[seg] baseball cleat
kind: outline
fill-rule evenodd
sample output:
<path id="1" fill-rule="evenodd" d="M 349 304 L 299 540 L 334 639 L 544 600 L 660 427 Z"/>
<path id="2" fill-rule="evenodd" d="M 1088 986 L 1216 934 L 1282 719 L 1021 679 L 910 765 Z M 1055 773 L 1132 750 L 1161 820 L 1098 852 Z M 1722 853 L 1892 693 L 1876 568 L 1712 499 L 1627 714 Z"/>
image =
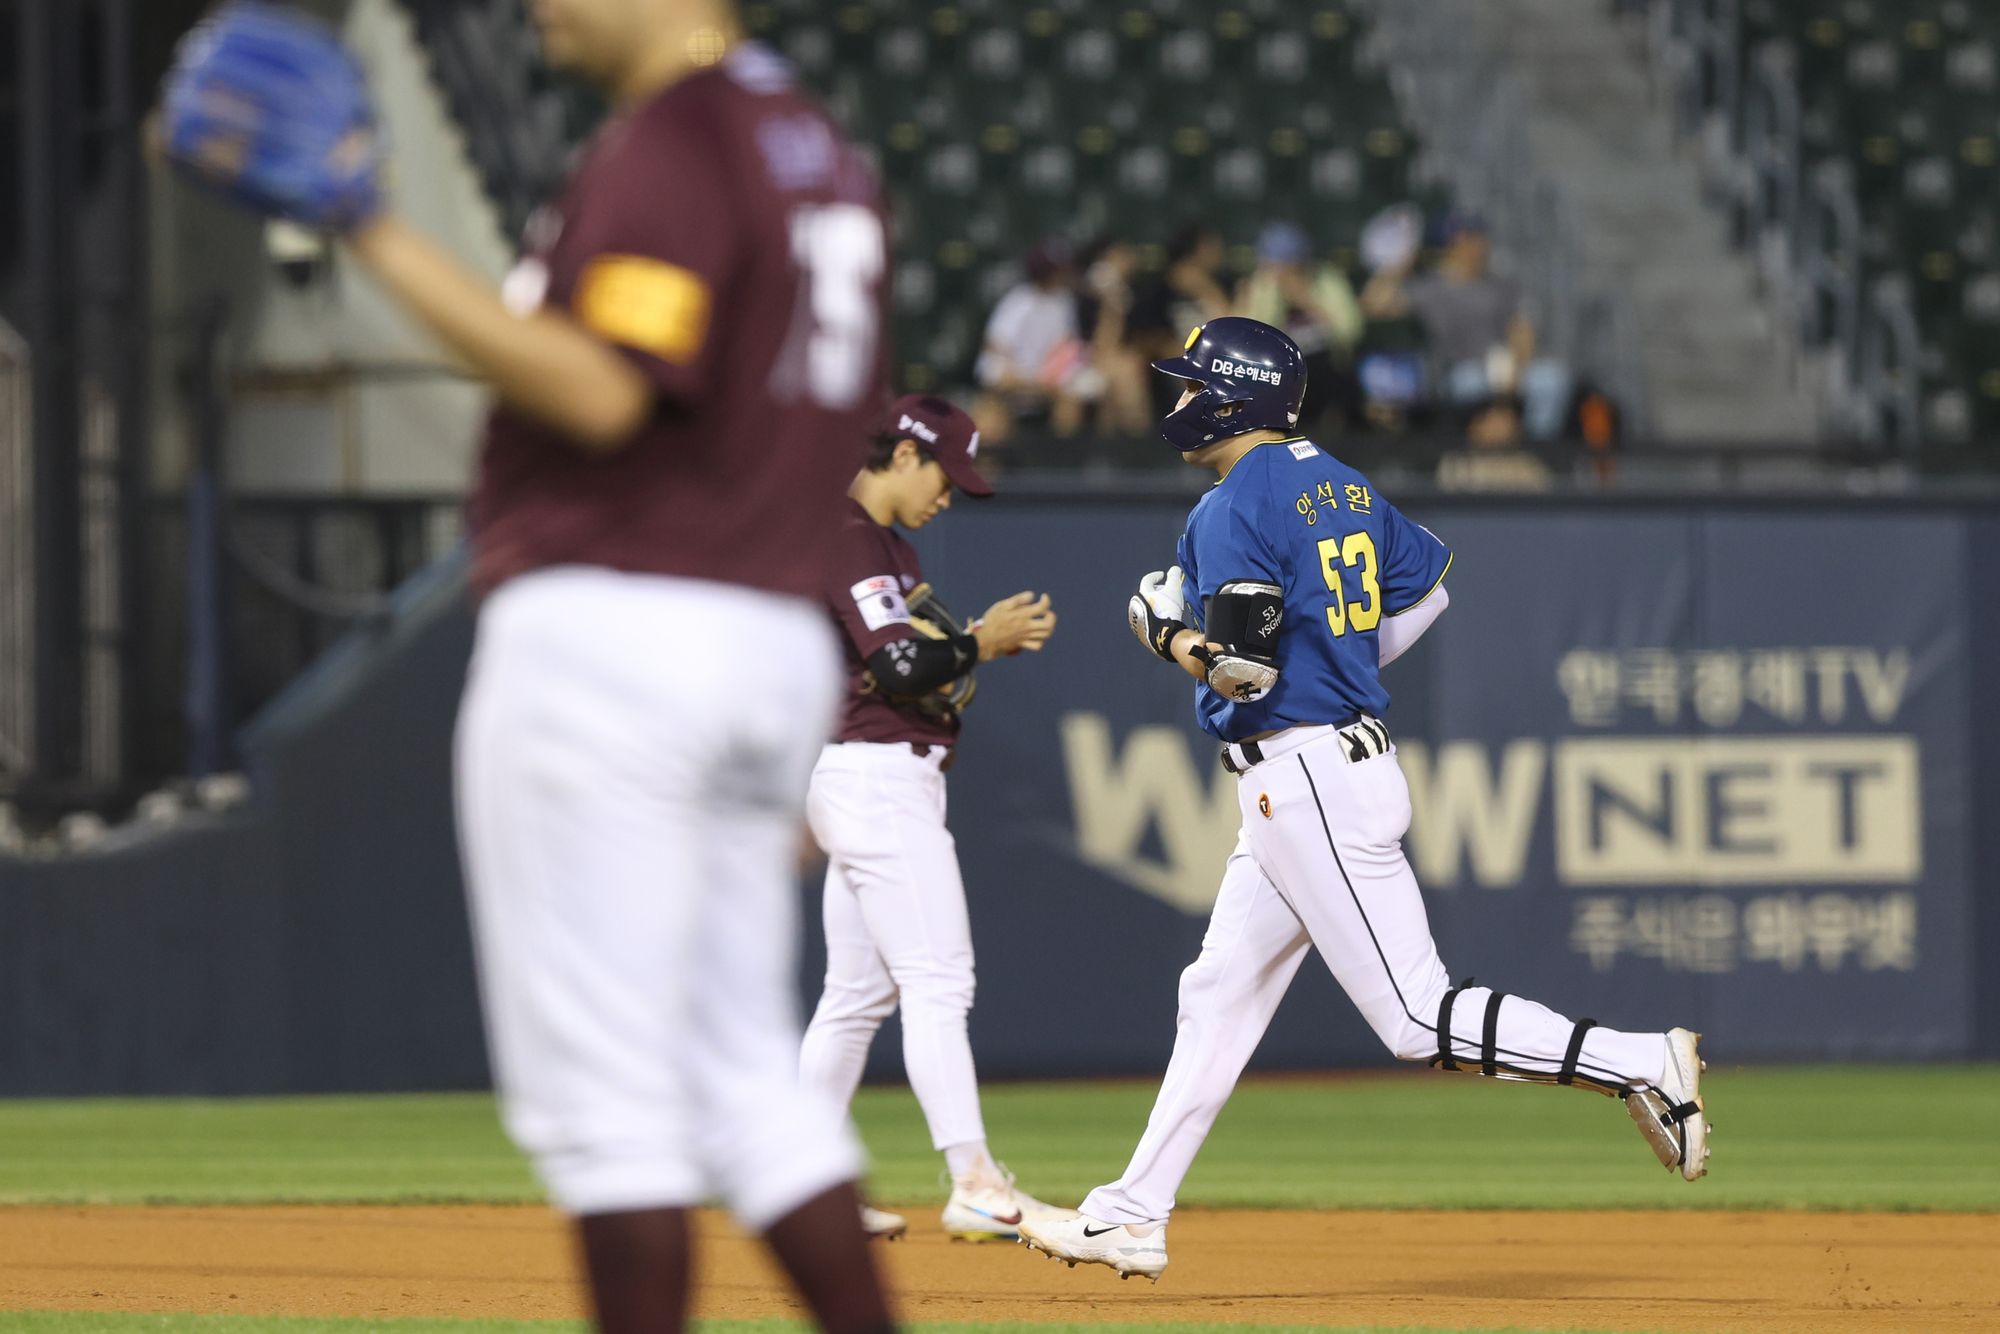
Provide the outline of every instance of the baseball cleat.
<path id="1" fill-rule="evenodd" d="M 1679 1117 L 1683 1135 L 1683 1150 L 1679 1168 L 1684 1179 L 1691 1182 L 1706 1174 L 1710 1153 L 1708 1142 L 1709 1125 L 1699 1090 L 1700 1076 L 1707 1064 L 1698 1054 L 1700 1035 L 1684 1028 L 1674 1028 L 1667 1033 L 1668 1063 L 1662 1092 L 1672 1107 L 1681 1111 L 1691 1106 L 1694 1110 Z"/>
<path id="2" fill-rule="evenodd" d="M 1014 1197 L 1021 1210 L 1023 1223 L 1037 1223 L 1061 1221 L 1076 1217 L 1077 1210 L 1049 1204 L 1034 1198 L 1015 1187 Z"/>
<path id="3" fill-rule="evenodd" d="M 973 1242 L 1016 1239 L 1024 1214 L 1021 1202 L 1009 1181 L 1002 1180 L 969 1186 L 955 1185 L 941 1215 L 942 1228 L 953 1239 Z"/>
<path id="4" fill-rule="evenodd" d="M 1700 1074 L 1707 1068 L 1697 1051 L 1700 1035 L 1677 1027 L 1666 1034 L 1667 1056 L 1662 1083 L 1657 1087 L 1631 1091 L 1625 1096 L 1626 1108 L 1663 1165 L 1671 1171 L 1676 1170 L 1690 1183 L 1706 1174 L 1710 1152 L 1708 1141 L 1709 1126 L 1699 1088 Z"/>
<path id="5" fill-rule="evenodd" d="M 942 1227 L 952 1239 L 965 1241 L 1016 1240 L 1021 1222 L 1058 1219 L 1072 1216 L 1074 1211 L 1047 1204 L 1018 1189 L 1012 1175 L 1003 1169 L 1000 1178 L 967 1185 L 955 1184 L 941 1217 Z"/>
<path id="6" fill-rule="evenodd" d="M 862 1229 L 869 1239 L 894 1240 L 902 1238 L 907 1231 L 908 1223 L 904 1216 L 864 1204 L 860 1208 L 860 1218 Z"/>
<path id="7" fill-rule="evenodd" d="M 1165 1223 L 1146 1225 L 1108 1224 L 1081 1214 L 1072 1214 L 1066 1218 L 1024 1222 L 1019 1229 L 1021 1244 L 1075 1267 L 1079 1262 L 1105 1265 L 1126 1279 L 1138 1274 L 1156 1282 L 1167 1265 Z"/>

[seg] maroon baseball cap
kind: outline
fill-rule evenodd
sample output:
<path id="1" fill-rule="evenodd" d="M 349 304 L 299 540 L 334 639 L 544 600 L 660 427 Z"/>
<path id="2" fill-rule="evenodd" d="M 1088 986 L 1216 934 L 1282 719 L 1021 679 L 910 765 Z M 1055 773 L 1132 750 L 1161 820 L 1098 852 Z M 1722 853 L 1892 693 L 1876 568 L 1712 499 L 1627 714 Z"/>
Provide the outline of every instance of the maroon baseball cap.
<path id="1" fill-rule="evenodd" d="M 979 446 L 979 433 L 971 416 L 948 400 L 930 395 L 909 394 L 897 399 L 888 409 L 881 427 L 882 433 L 897 439 L 910 438 L 939 463 L 955 487 L 970 496 L 986 498 L 993 494 L 993 487 L 974 465 Z"/>

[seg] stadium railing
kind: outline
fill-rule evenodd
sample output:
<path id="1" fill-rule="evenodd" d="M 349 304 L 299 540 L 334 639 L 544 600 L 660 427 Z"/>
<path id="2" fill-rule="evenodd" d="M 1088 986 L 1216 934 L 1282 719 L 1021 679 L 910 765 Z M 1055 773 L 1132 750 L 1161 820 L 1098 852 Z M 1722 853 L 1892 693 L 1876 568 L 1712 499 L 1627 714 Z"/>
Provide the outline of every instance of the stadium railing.
<path id="1" fill-rule="evenodd" d="M 1647 42 L 1657 74 L 1668 88 L 1682 141 L 1697 143 L 1718 202 L 1733 217 L 1739 242 L 1754 253 L 1776 309 L 1796 326 L 1811 352 L 1836 425 L 1852 435 L 1914 450 L 1937 438 L 1974 441 L 2000 421 L 2000 372 L 1989 314 L 1976 337 L 1968 337 L 1966 270 L 1979 260 L 1990 226 L 1953 211 L 1978 189 L 1950 184 L 1956 175 L 1977 182 L 1996 156 L 1991 108 L 1961 125 L 1961 112 L 1994 96 L 1966 85 L 1913 88 L 1904 65 L 1952 44 L 1992 64 L 1992 19 L 1983 6 L 1965 7 L 1956 29 L 1946 32 L 1947 9 L 1914 5 L 1812 7 L 1769 0 L 1649 0 Z M 1934 210 L 1958 235 L 1927 235 L 1906 216 L 1934 205 L 1915 185 L 1923 167 L 1932 169 L 1948 206 Z"/>
<path id="2" fill-rule="evenodd" d="M 1409 4 L 1368 0 L 1363 5 L 1387 40 L 1406 110 L 1462 204 L 1486 217 L 1503 252 L 1512 258 L 1536 315 L 1538 333 L 1548 350 L 1590 382 L 1603 386 L 1620 403 L 1629 435 L 1650 435 L 1646 379 L 1634 314 L 1625 293 L 1587 287 L 1580 272 L 1581 230 L 1573 205 L 1558 184 L 1538 167 L 1530 147 L 1524 97 L 1518 81 L 1500 57 L 1475 41 L 1459 4 Z"/>

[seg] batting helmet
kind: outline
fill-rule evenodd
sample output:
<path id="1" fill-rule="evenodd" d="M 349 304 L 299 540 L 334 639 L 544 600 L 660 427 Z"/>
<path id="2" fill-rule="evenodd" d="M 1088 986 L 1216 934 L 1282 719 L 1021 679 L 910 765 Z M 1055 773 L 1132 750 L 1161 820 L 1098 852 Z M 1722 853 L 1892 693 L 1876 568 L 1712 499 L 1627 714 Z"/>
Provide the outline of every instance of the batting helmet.
<path id="1" fill-rule="evenodd" d="M 1297 424 L 1306 389 L 1305 360 L 1294 342 L 1278 328 L 1243 317 L 1220 317 L 1191 331 L 1183 355 L 1154 362 L 1153 369 L 1200 386 L 1193 398 L 1162 420 L 1162 435 L 1182 452 L 1194 451 L 1219 440 L 1262 429 L 1290 430 Z M 1235 410 L 1225 417 L 1218 412 L 1232 406 Z"/>

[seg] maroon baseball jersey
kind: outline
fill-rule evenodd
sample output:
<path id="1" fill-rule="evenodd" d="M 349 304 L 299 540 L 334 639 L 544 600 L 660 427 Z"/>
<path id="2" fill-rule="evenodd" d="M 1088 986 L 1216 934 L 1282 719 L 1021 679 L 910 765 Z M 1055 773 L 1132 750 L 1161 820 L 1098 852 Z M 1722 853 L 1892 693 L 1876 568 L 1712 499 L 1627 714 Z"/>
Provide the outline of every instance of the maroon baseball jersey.
<path id="1" fill-rule="evenodd" d="M 842 632 L 849 684 L 836 737 L 841 741 L 950 744 L 957 738 L 959 722 L 923 713 L 912 704 L 866 689 L 866 659 L 889 643 L 915 638 L 904 596 L 923 581 L 917 555 L 911 544 L 892 528 L 878 524 L 859 503 L 849 499 L 824 575 L 824 595 Z"/>
<path id="2" fill-rule="evenodd" d="M 886 361 L 882 337 L 887 260 L 884 215 L 875 174 L 819 108 L 794 88 L 788 66 L 754 42 L 619 114 L 594 137 L 558 204 L 536 214 L 504 294 L 515 313 L 556 306 L 630 357 L 658 389 L 655 410 L 634 437 L 615 452 L 594 456 L 504 405 L 492 414 L 470 516 L 476 554 L 475 583 L 483 592 L 528 569 L 575 564 L 718 581 L 818 598 L 827 548 L 884 397 Z"/>

